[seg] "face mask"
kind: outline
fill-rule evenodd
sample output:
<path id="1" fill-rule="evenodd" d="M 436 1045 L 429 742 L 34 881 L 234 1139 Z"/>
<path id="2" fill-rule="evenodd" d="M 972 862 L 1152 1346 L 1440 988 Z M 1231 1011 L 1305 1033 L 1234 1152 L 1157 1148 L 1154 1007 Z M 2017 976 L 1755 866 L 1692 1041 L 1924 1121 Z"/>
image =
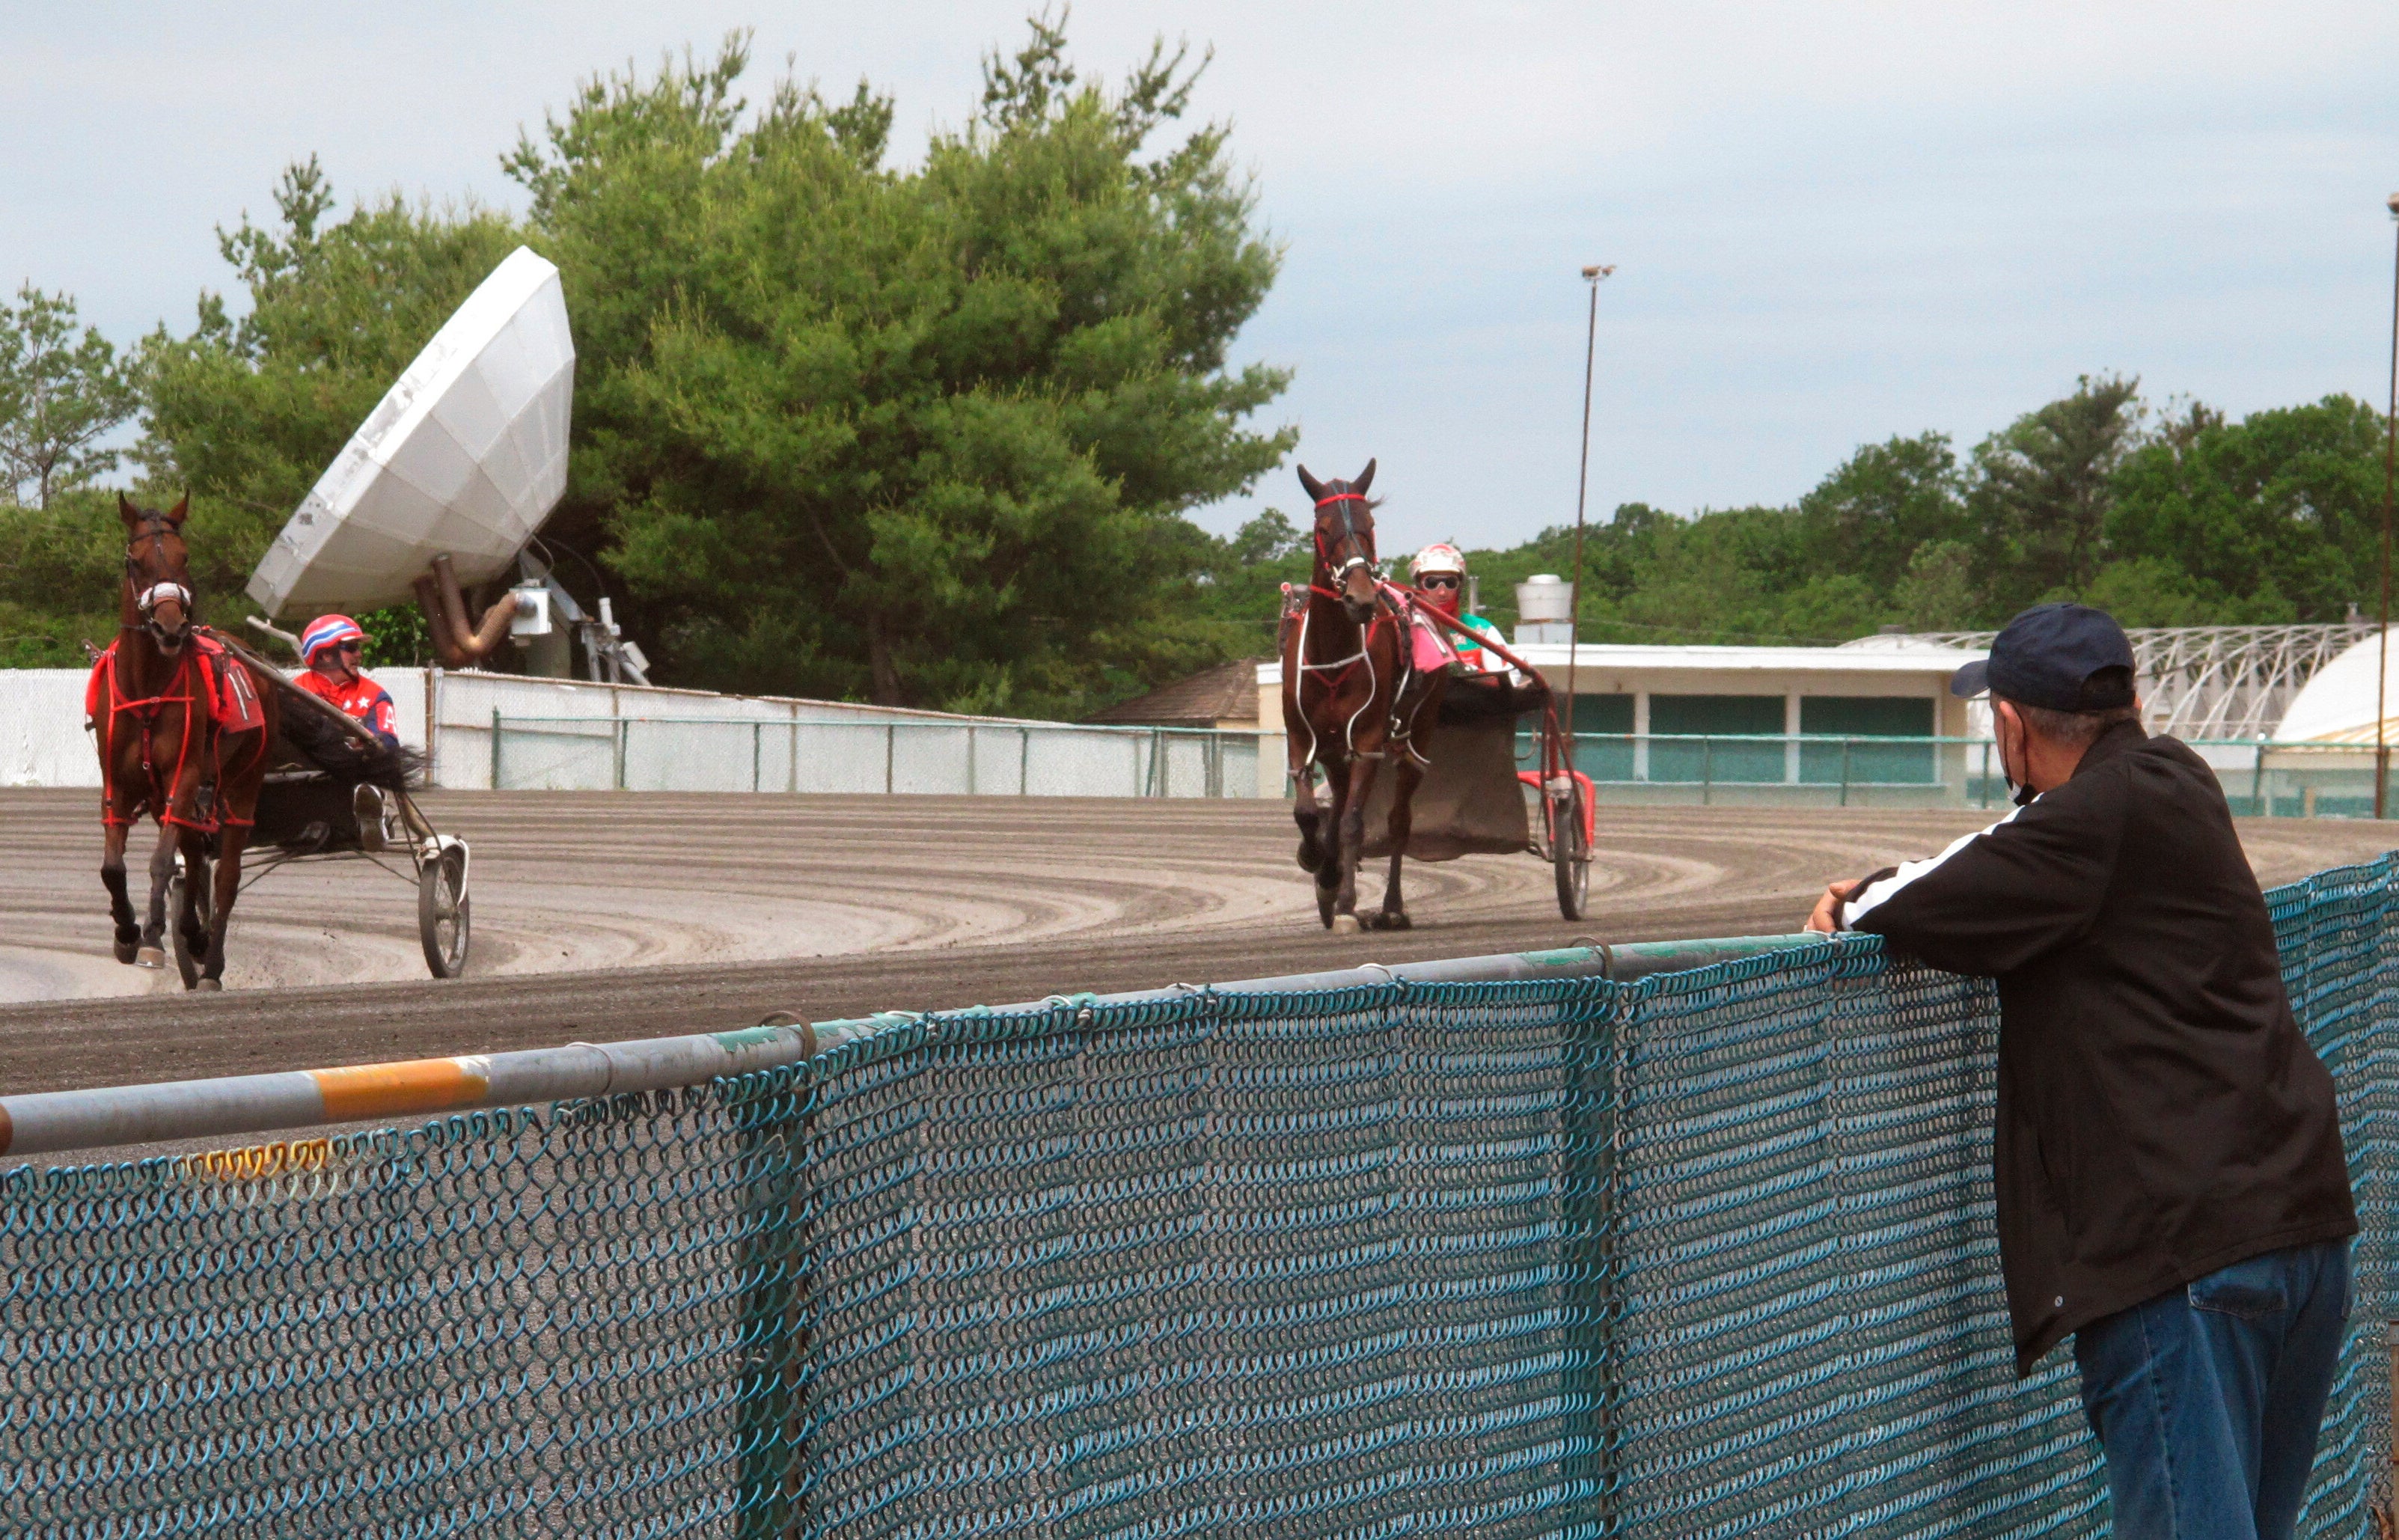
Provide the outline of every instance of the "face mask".
<path id="1" fill-rule="evenodd" d="M 2040 796 L 2028 784 L 2019 783 L 2008 768 L 2008 757 L 2002 745 L 1999 756 L 2004 783 L 2010 791 L 2012 804 L 2020 808 L 2028 805 Z M 2020 724 L 2016 731 L 2020 753 L 2028 752 L 2022 728 Z M 1994 734 L 1996 739 L 2002 729 L 1995 710 L 1994 715 Z"/>

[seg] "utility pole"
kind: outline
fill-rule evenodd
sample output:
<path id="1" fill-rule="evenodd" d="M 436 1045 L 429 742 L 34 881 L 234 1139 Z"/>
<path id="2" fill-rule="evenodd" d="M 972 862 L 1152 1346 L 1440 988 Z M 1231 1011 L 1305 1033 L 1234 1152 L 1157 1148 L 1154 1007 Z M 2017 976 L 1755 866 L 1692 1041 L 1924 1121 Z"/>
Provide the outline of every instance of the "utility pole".
<path id="1" fill-rule="evenodd" d="M 1593 264 L 1580 269 L 1590 290 L 1585 382 L 1576 525 L 1570 588 L 1570 627 L 1565 728 L 1570 747 L 1577 730 L 1576 716 L 1577 681 L 1590 432 L 1595 353 L 1596 300 L 1599 283 L 1615 270 L 1613 265 Z M 1574 761 L 1569 748 L 1569 766 Z"/>
<path id="2" fill-rule="evenodd" d="M 2391 610 L 2394 464 L 2399 464 L 2399 251 L 2395 251 L 2392 355 L 2389 406 L 2386 417 L 2385 493 L 2380 545 L 2380 596 L 2376 740 L 2376 776 L 2373 816 L 2379 820 L 2386 817 L 2391 749 L 2387 739 L 2389 650 Z M 2392 194 L 2385 203 L 2395 222 L 2399 222 L 2399 194 Z"/>

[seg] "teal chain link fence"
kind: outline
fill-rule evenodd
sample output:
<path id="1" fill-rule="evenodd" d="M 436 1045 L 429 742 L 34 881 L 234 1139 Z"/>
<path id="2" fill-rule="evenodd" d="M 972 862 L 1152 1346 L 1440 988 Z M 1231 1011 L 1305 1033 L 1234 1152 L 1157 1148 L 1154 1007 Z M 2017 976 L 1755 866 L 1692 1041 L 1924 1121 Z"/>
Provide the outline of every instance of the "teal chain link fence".
<path id="1" fill-rule="evenodd" d="M 1853 939 L 1647 980 L 1391 986 L 881 1019 L 805 1064 L 678 1091 L 448 1119 L 416 1128 L 168 1161 L 7 1171 L 0 1198 L 0 1533 L 44 1536 L 1375 1536 L 2093 1535 L 2106 1531 L 2104 1486 L 2064 1353 L 2013 1380 L 1987 1192 L 1995 1007 L 1986 985 L 1894 964 L 1871 938 Z M 2392 1206 L 2392 863 L 2327 872 L 2271 895 L 2295 1000 L 2338 1082 L 2363 1213 L 2358 1306 L 2304 1527 L 2311 1535 L 2362 1534 L 2382 1458 Z"/>

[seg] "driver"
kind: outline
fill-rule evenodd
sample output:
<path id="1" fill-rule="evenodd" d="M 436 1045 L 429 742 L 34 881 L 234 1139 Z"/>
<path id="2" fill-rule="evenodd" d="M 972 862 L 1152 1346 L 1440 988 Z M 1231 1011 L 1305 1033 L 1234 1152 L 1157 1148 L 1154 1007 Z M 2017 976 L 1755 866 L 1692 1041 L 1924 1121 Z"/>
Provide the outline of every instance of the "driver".
<path id="1" fill-rule="evenodd" d="M 1422 549 L 1412 561 L 1410 573 L 1416 602 L 1459 623 L 1478 635 L 1499 640 L 1498 628 L 1483 616 L 1461 611 L 1466 565 L 1462 553 L 1451 544 L 1436 543 Z M 1427 619 L 1417 620 L 1416 661 L 1419 668 L 1428 670 L 1454 663 L 1458 673 L 1502 673 L 1508 666 L 1492 652 Z"/>
<path id="2" fill-rule="evenodd" d="M 358 669 L 367 636 L 355 620 L 346 615 L 331 614 L 318 617 L 304 629 L 300 649 L 307 667 L 292 680 L 298 687 L 326 701 L 361 723 L 387 747 L 397 749 L 396 710 L 389 694 Z M 392 809 L 380 788 L 361 783 L 355 790 L 353 810 L 359 832 L 360 847 L 371 852 L 384 850 L 393 842 Z"/>
<path id="3" fill-rule="evenodd" d="M 396 710 L 389 694 L 357 668 L 367 637 L 357 622 L 345 615 L 326 614 L 309 624 L 303 632 L 300 649 L 307 668 L 293 680 L 296 684 L 360 722 L 388 747 L 397 748 Z"/>
<path id="4" fill-rule="evenodd" d="M 1425 670 L 1446 668 L 1453 676 L 1442 705 L 1440 721 L 1456 723 L 1506 720 L 1536 709 L 1548 697 L 1538 679 L 1516 682 L 1505 658 L 1475 639 L 1487 637 L 1496 644 L 1502 639 L 1498 627 L 1485 617 L 1465 611 L 1462 599 L 1467 566 L 1462 552 L 1448 543 L 1436 543 L 1422 549 L 1411 561 L 1412 597 L 1417 609 L 1434 611 L 1468 628 L 1473 639 L 1451 632 L 1425 615 L 1413 617 L 1416 667 Z"/>

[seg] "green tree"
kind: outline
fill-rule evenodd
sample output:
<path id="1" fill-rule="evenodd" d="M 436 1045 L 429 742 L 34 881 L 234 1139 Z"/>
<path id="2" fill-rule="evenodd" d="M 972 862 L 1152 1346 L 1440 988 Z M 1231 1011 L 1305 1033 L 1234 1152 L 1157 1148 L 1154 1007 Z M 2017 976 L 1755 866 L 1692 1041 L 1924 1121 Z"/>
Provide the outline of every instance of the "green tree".
<path id="1" fill-rule="evenodd" d="M 2377 592 L 2384 422 L 2379 412 L 2364 402 L 2338 394 L 2310 405 L 2259 412 L 2236 424 L 2198 406 L 2133 453 L 2113 478 L 2109 549 L 2138 568 L 2111 576 L 2109 589 L 2140 601 L 2146 614 L 2196 616 L 2216 623 L 2338 619 Z"/>
<path id="2" fill-rule="evenodd" d="M 28 283 L 20 288 L 14 306 L 0 302 L 0 491 L 47 510 L 55 493 L 82 485 L 117 465 L 121 453 L 99 443 L 133 415 L 138 400 L 115 347 L 94 328 L 83 327 L 78 336 L 76 307 L 71 296 L 48 294 Z"/>
<path id="3" fill-rule="evenodd" d="M 1948 436 L 1929 432 L 1862 447 L 1798 502 L 1798 517 L 1810 544 L 1809 562 L 1822 572 L 1858 578 L 1877 596 L 1888 594 L 1907 576 L 1918 552 L 1926 543 L 1960 539 L 1967 532 L 1963 478 Z"/>
<path id="4" fill-rule="evenodd" d="M 2028 413 L 1976 447 L 1968 505 L 1978 540 L 1976 583 L 1987 616 L 2003 616 L 2039 600 L 2079 595 L 2093 582 L 2107 554 L 2105 540 L 2116 471 L 2139 442 L 2140 411 L 2137 379 L 2083 376 L 2075 393 Z"/>
<path id="5" fill-rule="evenodd" d="M 151 483 L 163 490 L 187 486 L 194 494 L 194 575 L 204 592 L 232 600 L 278 530 L 392 383 L 478 283 L 521 241 L 520 233 L 506 216 L 469 205 L 441 209 L 412 204 L 396 194 L 360 204 L 336 221 L 332 188 L 314 157 L 287 169 L 274 195 L 277 221 L 218 231 L 221 252 L 250 298 L 248 313 L 235 321 L 219 294 L 203 292 L 196 331 L 175 338 L 163 326 L 144 342 L 139 364 L 150 435 L 142 452 Z"/>
<path id="6" fill-rule="evenodd" d="M 1160 49 L 1112 92 L 1078 79 L 1058 26 L 1038 19 L 1023 51 L 987 59 L 982 114 L 963 129 L 936 136 L 921 169 L 894 170 L 882 160 L 892 107 L 863 86 L 841 106 L 786 82 L 753 115 L 734 91 L 748 59 L 739 37 L 712 60 L 594 82 L 507 163 L 532 196 L 532 217 L 564 270 L 581 360 L 572 497 L 590 509 L 668 666 L 690 682 L 991 709 L 1071 709 L 1110 691 L 1111 673 L 1148 674 L 1196 656 L 1184 616 L 1207 544 L 1179 513 L 1246 487 L 1286 453 L 1293 435 L 1244 426 L 1285 385 L 1282 371 L 1226 368 L 1226 348 L 1271 283 L 1279 257 L 1252 227 L 1253 197 L 1212 126 L 1152 153 L 1151 141 L 1185 109 L 1194 71 Z"/>

